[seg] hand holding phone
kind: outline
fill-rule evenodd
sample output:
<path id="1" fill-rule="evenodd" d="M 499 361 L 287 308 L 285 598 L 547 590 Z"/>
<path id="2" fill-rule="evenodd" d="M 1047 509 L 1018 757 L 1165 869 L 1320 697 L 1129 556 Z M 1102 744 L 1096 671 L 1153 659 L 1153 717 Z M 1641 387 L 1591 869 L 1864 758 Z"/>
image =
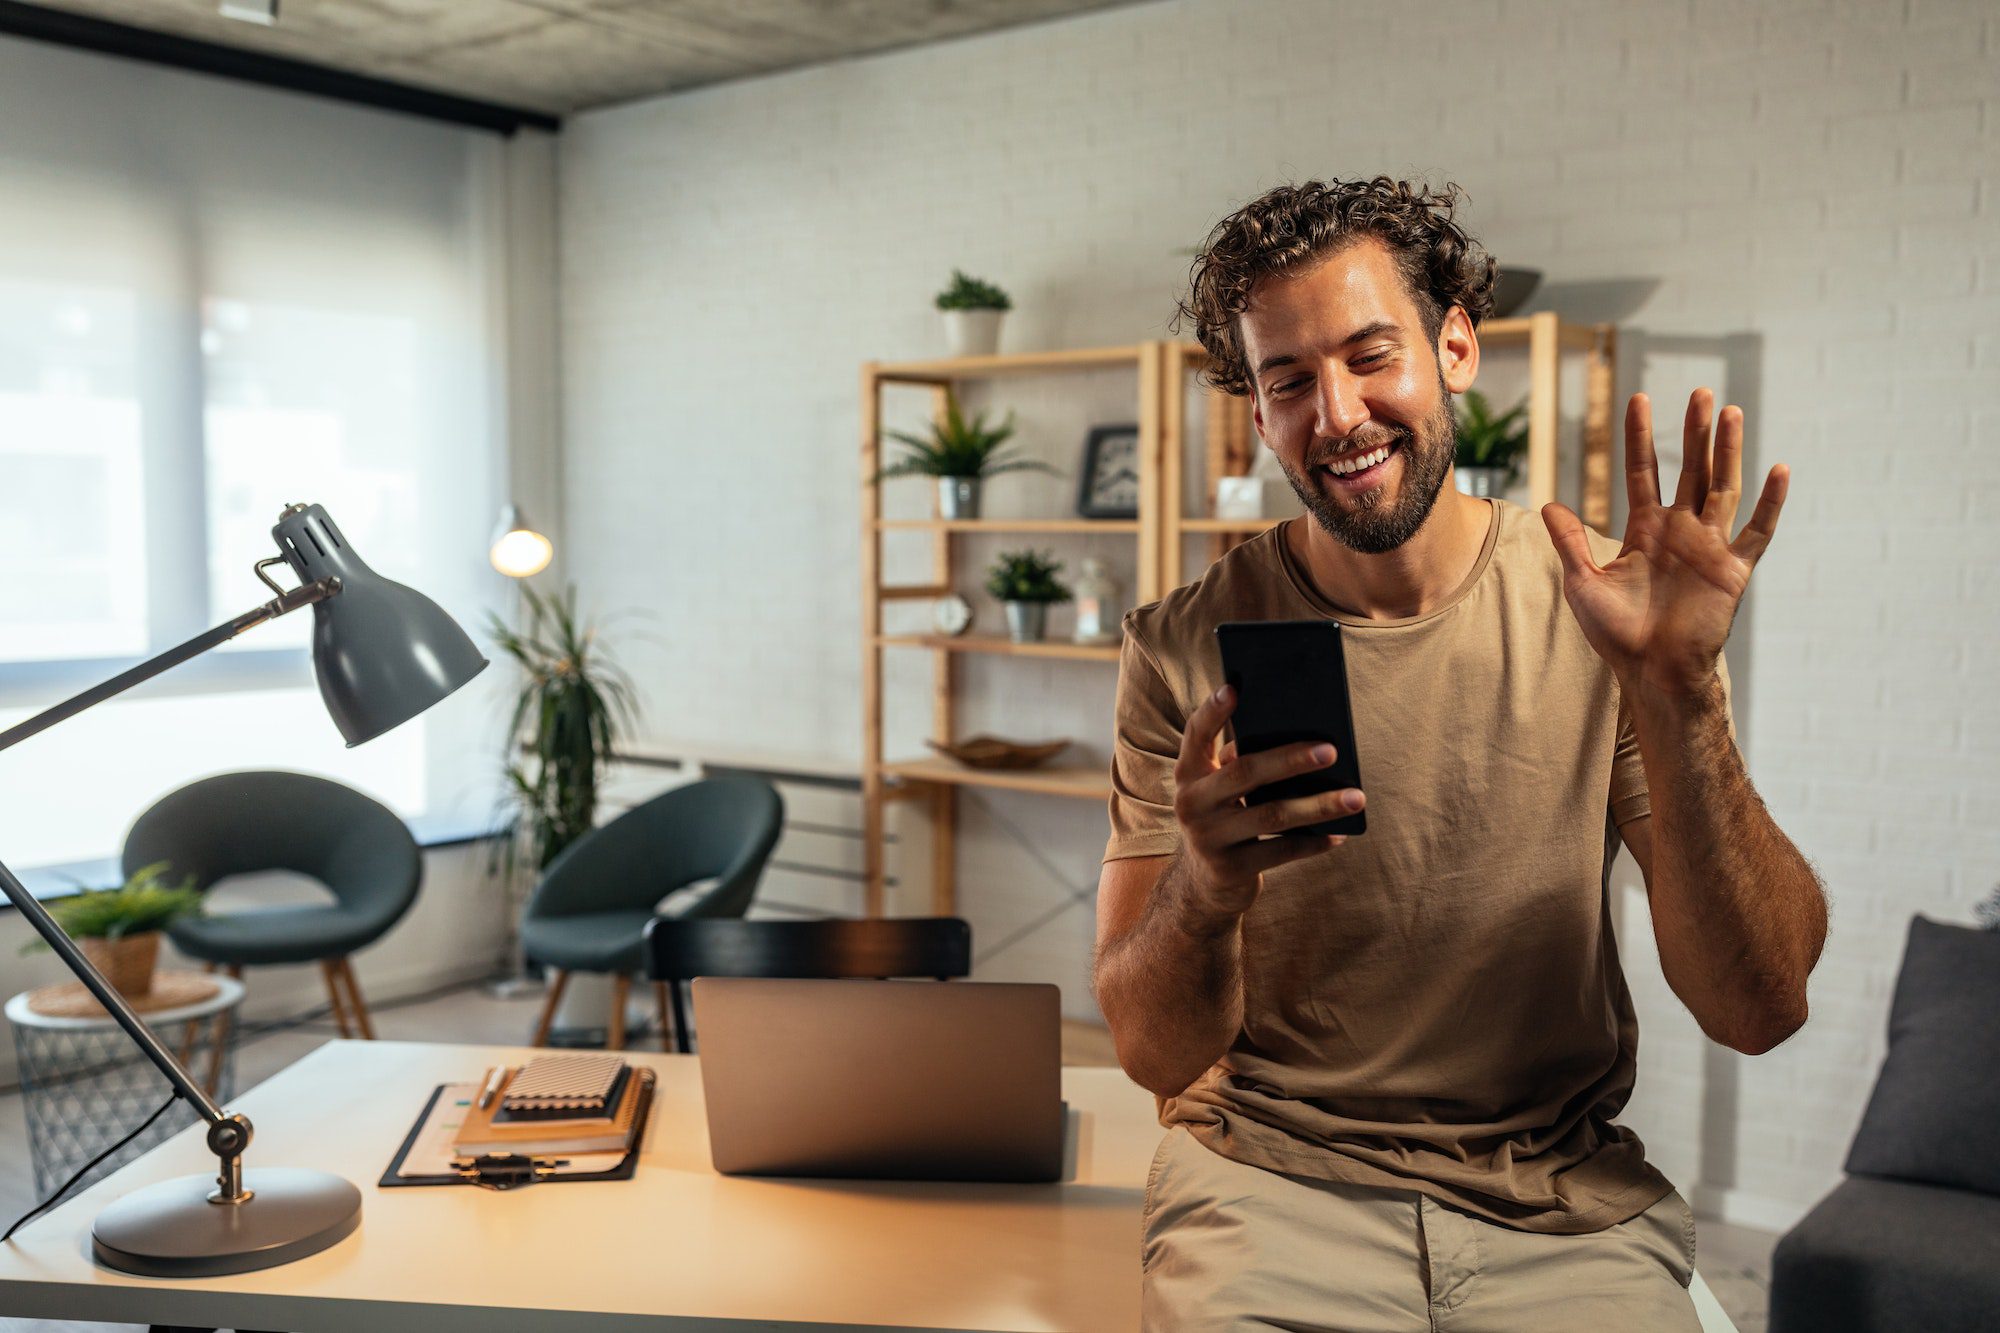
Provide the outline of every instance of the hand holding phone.
<path id="1" fill-rule="evenodd" d="M 1302 830 L 1361 811 L 1365 801 L 1358 788 L 1338 787 L 1306 795 L 1248 804 L 1245 798 L 1281 782 L 1321 773 L 1340 762 L 1337 747 L 1325 741 L 1307 740 L 1251 753 L 1216 752 L 1222 732 L 1239 706 L 1238 692 L 1227 684 L 1199 704 L 1185 726 L 1176 763 L 1174 810 L 1183 840 L 1174 877 L 1186 923 L 1198 930 L 1227 928 L 1252 905 L 1261 889 L 1262 872 L 1333 849 L 1346 837 Z"/>
<path id="2" fill-rule="evenodd" d="M 1257 754 L 1302 742 L 1333 745 L 1336 754 L 1330 766 L 1284 777 L 1247 794 L 1250 805 L 1290 801 L 1361 786 L 1340 624 L 1330 620 L 1224 623 L 1215 629 L 1225 681 L 1239 697 L 1231 722 L 1238 754 Z M 1357 806 L 1355 812 L 1297 828 L 1303 832 L 1357 836 L 1366 830 L 1365 814 Z"/>

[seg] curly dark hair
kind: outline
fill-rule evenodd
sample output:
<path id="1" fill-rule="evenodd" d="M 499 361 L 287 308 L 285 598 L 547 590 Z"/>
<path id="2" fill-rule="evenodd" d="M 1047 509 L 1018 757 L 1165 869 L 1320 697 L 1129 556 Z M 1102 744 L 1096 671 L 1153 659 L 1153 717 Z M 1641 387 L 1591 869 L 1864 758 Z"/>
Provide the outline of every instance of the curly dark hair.
<path id="1" fill-rule="evenodd" d="M 1188 318 L 1211 359 L 1204 378 L 1214 389 L 1241 397 L 1252 393 L 1253 381 L 1242 346 L 1237 317 L 1247 308 L 1253 287 L 1263 276 L 1299 273 L 1362 238 L 1372 236 L 1388 246 L 1433 344 L 1451 307 L 1462 307 L 1475 328 L 1490 312 L 1498 265 L 1453 219 L 1462 191 L 1453 183 L 1433 191 L 1425 183 L 1401 181 L 1379 175 L 1368 181 L 1312 181 L 1275 187 L 1222 220 L 1211 231 L 1190 268 L 1190 294 L 1179 303 L 1173 327 Z"/>

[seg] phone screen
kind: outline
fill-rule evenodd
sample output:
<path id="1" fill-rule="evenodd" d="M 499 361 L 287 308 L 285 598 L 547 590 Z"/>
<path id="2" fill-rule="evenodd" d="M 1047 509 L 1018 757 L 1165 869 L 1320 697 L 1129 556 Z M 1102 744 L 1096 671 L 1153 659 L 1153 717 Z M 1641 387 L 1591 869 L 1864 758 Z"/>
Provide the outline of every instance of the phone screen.
<path id="1" fill-rule="evenodd" d="M 1239 756 L 1301 742 L 1329 742 L 1336 748 L 1336 761 L 1328 767 L 1293 776 L 1252 790 L 1246 799 L 1254 805 L 1361 785 L 1339 622 L 1329 620 L 1224 623 L 1215 629 L 1225 681 L 1236 690 L 1237 702 L 1230 724 Z M 1352 835 L 1366 832 L 1366 810 L 1294 830 L 1298 832 Z"/>

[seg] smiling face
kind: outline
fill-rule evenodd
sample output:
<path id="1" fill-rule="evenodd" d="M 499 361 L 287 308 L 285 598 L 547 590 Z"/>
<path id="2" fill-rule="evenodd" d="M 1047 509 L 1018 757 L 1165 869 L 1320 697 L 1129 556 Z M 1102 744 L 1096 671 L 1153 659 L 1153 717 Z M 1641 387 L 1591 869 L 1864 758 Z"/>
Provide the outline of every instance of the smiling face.
<path id="1" fill-rule="evenodd" d="M 1258 429 L 1308 510 L 1327 533 L 1357 553 L 1380 554 L 1404 545 L 1429 518 L 1453 462 L 1455 435 L 1449 395 L 1470 387 L 1478 360 L 1470 322 L 1457 306 L 1448 312 L 1436 340 L 1426 333 L 1420 311 L 1386 247 L 1370 237 L 1343 247 L 1304 272 L 1261 279 L 1239 321 L 1240 336 L 1253 382 L 1253 415 Z"/>

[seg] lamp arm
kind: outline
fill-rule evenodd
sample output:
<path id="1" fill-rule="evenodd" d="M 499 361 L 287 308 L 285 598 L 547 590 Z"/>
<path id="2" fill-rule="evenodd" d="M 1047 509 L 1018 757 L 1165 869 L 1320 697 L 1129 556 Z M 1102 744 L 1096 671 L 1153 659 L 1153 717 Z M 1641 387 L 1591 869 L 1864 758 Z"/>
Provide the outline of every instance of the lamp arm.
<path id="1" fill-rule="evenodd" d="M 4 750 L 95 705 L 211 649 L 254 626 L 335 595 L 341 587 L 339 578 L 328 578 L 280 592 L 280 596 L 186 641 L 0 733 L 0 750 Z"/>
<path id="2" fill-rule="evenodd" d="M 212 1147 L 220 1130 L 224 1141 L 248 1138 L 248 1123 L 225 1114 L 171 1054 L 118 991 L 95 968 L 46 909 L 4 864 L 0 864 L 0 888 L 64 963 L 79 978 L 125 1032 L 210 1125 Z M 285 591 L 265 577 L 279 596 L 197 636 L 0 733 L 0 751 L 202 653 L 256 625 L 339 593 L 340 580 L 330 577 Z"/>
<path id="3" fill-rule="evenodd" d="M 211 1126 L 224 1121 L 224 1113 L 169 1052 L 118 991 L 95 968 L 44 907 L 4 864 L 0 864 L 0 888 L 73 973 L 78 977 L 130 1037 Z"/>

